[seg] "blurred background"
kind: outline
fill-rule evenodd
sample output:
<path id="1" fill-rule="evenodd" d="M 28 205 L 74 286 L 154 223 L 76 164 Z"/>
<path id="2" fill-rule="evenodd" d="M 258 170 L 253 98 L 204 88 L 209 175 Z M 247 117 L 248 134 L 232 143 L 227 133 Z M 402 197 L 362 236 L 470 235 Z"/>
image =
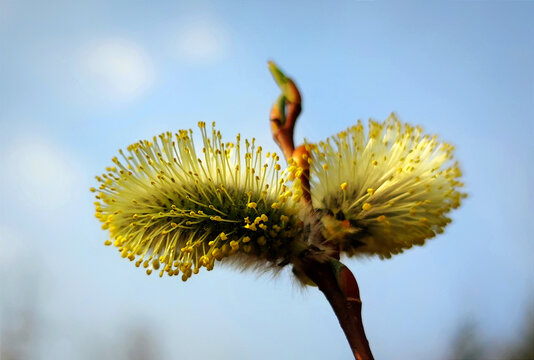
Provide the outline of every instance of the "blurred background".
<path id="1" fill-rule="evenodd" d="M 0 359 L 352 359 L 348 345 L 328 303 L 317 289 L 300 290 L 286 271 L 275 278 L 221 268 L 209 273 L 203 272 L 183 284 L 179 278 L 149 277 L 102 243 L 108 238 L 93 215 L 93 198 L 89 189 L 120 148 L 162 132 L 194 127 L 198 121 L 215 122 L 228 140 L 239 132 L 245 137 L 255 137 L 267 151 L 277 150 L 270 136 L 268 113 L 279 92 L 266 67 L 267 60 L 274 59 L 297 82 L 303 94 L 304 110 L 296 128 L 296 139 L 316 141 L 368 118 L 383 120 L 394 110 L 402 121 L 420 125 L 455 145 L 469 195 L 444 234 L 391 260 L 365 259 L 345 260 L 359 281 L 363 304 L 363 316 L 369 341 L 377 359 L 472 359 L 533 358 L 534 328 L 534 245 L 531 222 L 534 215 L 534 106 L 534 1 L 448 1 L 444 2 L 302 1 L 46 1 L 0 0 L 0 200 Z"/>

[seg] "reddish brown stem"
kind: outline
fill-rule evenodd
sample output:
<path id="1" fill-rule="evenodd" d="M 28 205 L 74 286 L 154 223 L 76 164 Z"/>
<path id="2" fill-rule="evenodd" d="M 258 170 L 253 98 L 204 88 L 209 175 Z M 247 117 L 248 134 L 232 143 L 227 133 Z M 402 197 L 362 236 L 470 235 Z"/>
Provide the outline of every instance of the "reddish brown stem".
<path id="1" fill-rule="evenodd" d="M 310 155 L 305 145 L 299 145 L 293 152 L 292 158 L 296 165 L 300 168 L 301 172 L 299 179 L 301 183 L 301 187 L 303 192 L 302 200 L 306 206 L 310 207 L 310 210 L 312 210 L 312 203 L 310 187 L 310 176 L 309 163 Z"/>
<path id="2" fill-rule="evenodd" d="M 271 110 L 270 119 L 273 138 L 283 152 L 286 159 L 289 159 L 292 155 L 295 148 L 293 138 L 294 126 L 301 110 L 300 94 L 298 98 L 299 104 L 292 103 L 285 99 L 274 104 Z M 298 91 L 295 86 L 295 90 Z"/>
<path id="3" fill-rule="evenodd" d="M 337 260 L 339 256 L 338 249 L 332 246 L 332 257 L 327 260 L 318 261 L 317 257 L 303 255 L 298 262 L 303 272 L 316 284 L 326 297 L 333 309 L 345 334 L 355 358 L 359 360 L 368 360 L 373 358 L 364 330 L 361 314 L 362 305 L 357 282 L 351 271 Z M 295 149 L 293 135 L 296 121 L 301 111 L 301 95 L 295 83 L 281 72 L 271 61 L 269 66 L 275 80 L 282 91 L 282 95 L 273 106 L 270 116 L 271 128 L 274 139 L 281 149 L 287 161 L 294 161 L 302 170 L 300 177 L 303 194 L 302 200 L 310 212 L 310 218 L 315 218 L 311 198 L 309 176 L 309 159 L 310 155 L 304 144 Z M 313 239 L 323 238 L 319 226 L 313 226 L 309 237 Z"/>
<path id="4" fill-rule="evenodd" d="M 305 261 L 303 265 L 303 269 L 305 273 L 318 287 L 324 294 L 334 311 L 343 330 L 356 360 L 369 360 L 373 358 L 365 333 L 361 314 L 362 304 L 360 298 L 358 285 L 351 271 L 345 267 L 340 275 L 344 278 L 340 282 L 336 277 L 330 262 L 324 263 L 316 261 Z M 345 285 L 343 290 L 340 283 Z"/>

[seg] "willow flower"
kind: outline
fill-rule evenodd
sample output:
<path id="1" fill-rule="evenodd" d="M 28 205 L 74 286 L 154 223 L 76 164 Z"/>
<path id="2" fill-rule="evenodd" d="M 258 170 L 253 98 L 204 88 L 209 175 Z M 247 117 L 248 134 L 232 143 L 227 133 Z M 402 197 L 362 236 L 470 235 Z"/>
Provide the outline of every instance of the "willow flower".
<path id="1" fill-rule="evenodd" d="M 459 180 L 461 173 L 453 157 L 453 146 L 438 140 L 437 136 L 425 135 L 421 128 L 403 124 L 393 114 L 384 122 L 369 121 L 367 133 L 360 121 L 356 125 L 318 144 L 307 144 L 310 155 L 310 184 L 313 207 L 321 214 L 325 238 L 338 246 L 343 253 L 349 255 L 377 255 L 385 259 L 415 245 L 423 245 L 426 240 L 440 233 L 451 220 L 447 215 L 451 209 L 457 208 L 465 194 L 459 190 L 463 185 Z"/>
<path id="2" fill-rule="evenodd" d="M 453 159 L 453 147 L 434 136 L 424 135 L 421 128 L 403 124 L 392 114 L 384 123 L 370 121 L 367 134 L 361 122 L 319 144 L 307 144 L 312 204 L 322 223 L 324 240 L 306 239 L 303 229 L 310 221 L 299 212 L 302 185 L 298 179 L 303 171 L 291 160 L 288 169 L 282 172 L 277 153 L 262 155 L 262 149 L 246 139 L 243 153 L 239 134 L 234 142 L 223 143 L 220 133 L 213 128 L 209 137 L 203 122 L 199 123 L 203 145 L 201 158 L 196 152 L 191 130 L 162 134 L 150 141 L 140 141 L 119 152 L 121 159 L 113 158 L 114 165 L 106 168 L 108 172 L 96 177 L 101 186 L 90 189 L 96 193 L 96 216 L 111 235 L 105 244 L 117 247 L 122 257 L 134 261 L 137 267 L 143 266 L 149 275 L 156 269 L 171 276 L 181 274 L 184 281 L 204 267 L 211 271 L 216 260 L 223 260 L 242 266 L 257 267 L 290 263 L 306 248 L 324 249 L 324 241 L 335 245 L 346 255 L 376 255 L 388 258 L 439 234 L 451 220 L 446 216 L 450 210 L 459 206 L 464 194 L 459 189 L 464 185 L 458 180 L 462 173 Z M 307 283 L 296 271 L 297 277 Z M 291 186 L 286 183 L 295 178 Z"/>
<path id="3" fill-rule="evenodd" d="M 161 277 L 165 273 L 171 276 L 181 274 L 184 281 L 203 268 L 213 269 L 215 261 L 231 258 L 239 266 L 259 266 L 287 262 L 299 246 L 302 223 L 297 214 L 298 197 L 287 187 L 277 153 L 263 155 L 262 148 L 247 140 L 243 150 L 239 134 L 234 142 L 223 142 L 220 133 L 213 128 L 209 137 L 204 122 L 199 122 L 203 143 L 202 152 L 197 155 L 191 131 L 183 130 L 176 134 L 167 133 L 130 145 L 126 151 L 119 150 L 120 158 L 113 158 L 114 165 L 106 168 L 107 172 L 96 178 L 100 185 L 91 189 L 96 195 L 96 216 L 102 223 L 102 229 L 109 230 L 110 238 L 105 244 L 117 247 L 122 257 L 134 261 L 137 267 L 143 266 L 149 275 L 156 269 Z"/>

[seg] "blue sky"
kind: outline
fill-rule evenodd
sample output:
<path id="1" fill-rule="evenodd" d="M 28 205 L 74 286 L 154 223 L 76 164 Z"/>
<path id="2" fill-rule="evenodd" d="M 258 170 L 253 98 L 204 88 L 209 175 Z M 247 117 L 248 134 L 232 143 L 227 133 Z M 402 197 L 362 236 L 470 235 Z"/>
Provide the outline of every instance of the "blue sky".
<path id="1" fill-rule="evenodd" d="M 534 299 L 534 245 L 530 223 L 534 210 L 534 146 L 531 138 L 534 133 L 534 3 L 529 1 L 367 2 L 275 2 L 214 2 L 68 1 L 38 2 L 0 0 L 0 151 L 1 155 L 0 280 L 0 324 L 6 324 L 11 309 L 33 305 L 37 314 L 34 350 L 38 359 L 113 357 L 132 329 L 141 328 L 150 335 L 161 358 L 275 359 L 350 359 L 350 352 L 330 307 L 316 289 L 298 290 L 286 272 L 275 279 L 220 268 L 184 283 L 174 278 L 149 278 L 102 244 L 107 239 L 94 216 L 90 188 L 120 147 L 165 131 L 194 127 L 197 121 L 216 122 L 224 137 L 233 138 L 238 131 L 245 137 L 256 137 L 265 149 L 276 150 L 269 133 L 268 111 L 279 93 L 266 68 L 267 60 L 273 59 L 296 80 L 302 91 L 304 110 L 296 129 L 296 138 L 316 141 L 352 125 L 358 119 L 383 119 L 394 110 L 402 121 L 420 125 L 455 145 L 469 196 L 444 233 L 426 245 L 384 262 L 377 259 L 352 259 L 346 261 L 360 282 L 367 333 L 376 358 L 419 359 L 446 359 L 452 338 L 465 319 L 475 319 L 488 339 L 498 342 L 518 337 L 525 313 Z"/>

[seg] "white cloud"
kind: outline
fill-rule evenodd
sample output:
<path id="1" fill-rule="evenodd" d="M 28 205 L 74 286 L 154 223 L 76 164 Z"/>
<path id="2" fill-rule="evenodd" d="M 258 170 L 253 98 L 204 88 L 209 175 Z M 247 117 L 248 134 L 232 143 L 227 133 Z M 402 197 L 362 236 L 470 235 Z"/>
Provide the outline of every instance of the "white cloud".
<path id="1" fill-rule="evenodd" d="M 80 53 L 79 62 L 83 83 L 93 95 L 109 97 L 113 100 L 124 101 L 132 100 L 145 93 L 153 85 L 155 78 L 155 71 L 150 57 L 141 46 L 127 39 L 113 38 L 108 38 L 86 44 Z"/>
<path id="2" fill-rule="evenodd" d="M 228 37 L 226 28 L 214 19 L 208 18 L 193 17 L 182 23 L 175 31 L 171 32 L 175 34 L 172 40 L 172 51 L 178 58 L 190 61 L 206 63 L 215 61 L 223 57 L 227 50 L 228 45 Z"/>
<path id="3" fill-rule="evenodd" d="M 44 139 L 27 137 L 23 139 L 19 138 L 4 148 L 2 157 L 3 179 L 5 195 L 7 199 L 30 207 L 36 210 L 52 210 L 61 208 L 73 199 L 73 193 L 78 178 L 75 164 L 64 153 L 52 143 Z"/>

